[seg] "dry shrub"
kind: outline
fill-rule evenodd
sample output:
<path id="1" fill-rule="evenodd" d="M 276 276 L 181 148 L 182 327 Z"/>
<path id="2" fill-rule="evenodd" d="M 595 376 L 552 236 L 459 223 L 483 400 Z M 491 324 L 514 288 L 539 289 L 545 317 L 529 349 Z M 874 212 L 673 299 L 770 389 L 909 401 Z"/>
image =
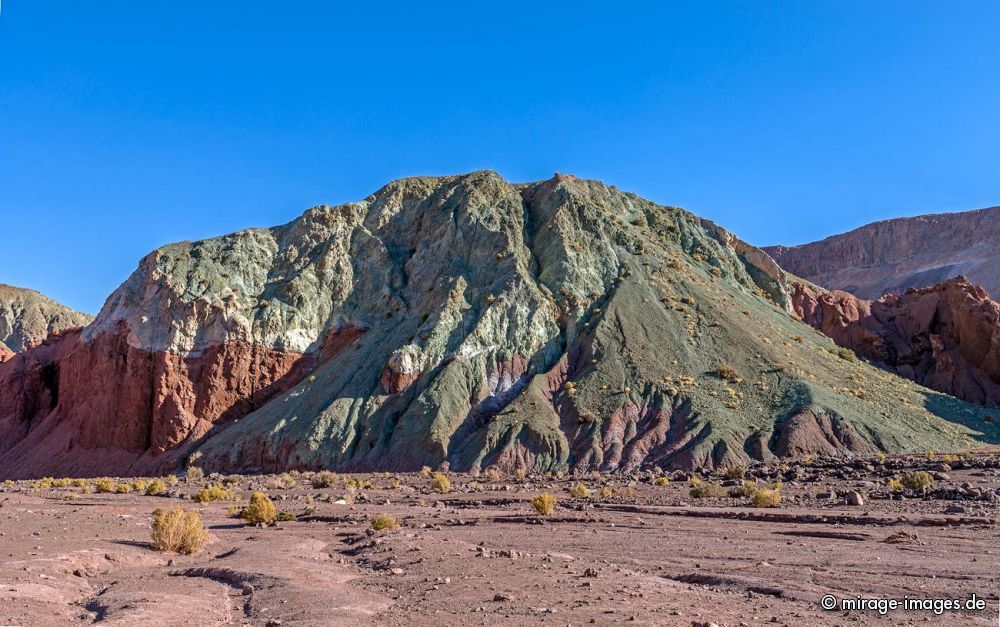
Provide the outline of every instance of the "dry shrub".
<path id="1" fill-rule="evenodd" d="M 753 494 L 753 503 L 754 507 L 763 508 L 777 507 L 781 501 L 781 495 L 779 490 L 765 488 L 759 490 Z"/>
<path id="2" fill-rule="evenodd" d="M 232 492 L 224 488 L 219 484 L 214 484 L 202 489 L 198 494 L 194 496 L 194 500 L 199 503 L 215 501 L 227 501 L 236 500 L 237 496 Z"/>
<path id="3" fill-rule="evenodd" d="M 741 379 L 735 369 L 726 364 L 722 364 L 714 370 L 714 375 L 720 379 L 732 382 L 739 382 Z"/>
<path id="4" fill-rule="evenodd" d="M 297 474 L 293 474 L 291 471 L 277 476 L 267 481 L 265 485 L 269 490 L 288 489 L 293 489 L 299 484 L 296 478 Z"/>
<path id="5" fill-rule="evenodd" d="M 200 481 L 204 479 L 204 471 L 200 467 L 192 466 L 186 469 L 186 477 L 187 481 L 191 482 L 195 482 Z"/>
<path id="6" fill-rule="evenodd" d="M 440 472 L 438 472 L 433 475 L 431 486 L 433 490 L 442 494 L 450 491 L 450 481 L 446 475 Z"/>
<path id="7" fill-rule="evenodd" d="M 128 493 L 132 491 L 132 485 L 127 483 L 120 483 L 115 487 L 115 492 L 121 494 Z"/>
<path id="8" fill-rule="evenodd" d="M 726 479 L 745 479 L 746 469 L 742 466 L 731 466 L 726 469 L 725 474 Z"/>
<path id="9" fill-rule="evenodd" d="M 145 494 L 151 496 L 157 496 L 166 493 L 167 489 L 167 483 L 162 479 L 153 479 L 145 485 Z"/>
<path id="10" fill-rule="evenodd" d="M 606 486 L 601 488 L 599 493 L 602 498 L 608 498 L 612 496 L 612 491 L 608 486 L 607 488 Z"/>
<path id="11" fill-rule="evenodd" d="M 491 482 L 496 483 L 501 480 L 501 474 L 499 470 L 491 467 L 492 468 L 487 469 L 486 474 L 487 479 Z"/>
<path id="12" fill-rule="evenodd" d="M 901 477 L 901 482 L 904 487 L 911 490 L 924 490 L 928 488 L 933 484 L 933 480 L 930 474 L 924 471 L 907 472 Z"/>
<path id="13" fill-rule="evenodd" d="M 423 466 L 420 472 L 421 477 L 426 478 L 430 478 L 432 473 L 431 467 L 427 466 Z"/>
<path id="14" fill-rule="evenodd" d="M 589 498 L 591 493 L 589 489 L 585 485 L 581 484 L 575 484 L 568 489 L 570 495 L 576 498 Z"/>
<path id="15" fill-rule="evenodd" d="M 241 517 L 251 524 L 271 524 L 277 517 L 278 513 L 274 504 L 266 494 L 261 492 L 255 492 L 251 495 L 249 503 L 241 512 Z"/>
<path id="16" fill-rule="evenodd" d="M 399 523 L 396 518 L 391 515 L 385 514 L 381 514 L 374 518 L 371 523 L 371 528 L 376 531 L 390 530 L 398 527 Z"/>
<path id="17" fill-rule="evenodd" d="M 752 480 L 745 480 L 738 486 L 733 488 L 729 491 L 730 496 L 747 498 L 752 497 L 757 493 L 758 489 L 757 481 Z"/>
<path id="18" fill-rule="evenodd" d="M 328 471 L 321 471 L 312 477 L 311 482 L 313 487 L 318 489 L 321 488 L 327 488 L 336 485 L 338 477 L 335 473 Z"/>
<path id="19" fill-rule="evenodd" d="M 538 514 L 545 516 L 549 515 L 554 511 L 557 501 L 556 497 L 554 495 L 547 493 L 541 493 L 532 498 L 531 503 L 532 506 Z"/>
<path id="20" fill-rule="evenodd" d="M 638 493 L 635 487 L 631 485 L 627 485 L 618 489 L 617 494 L 620 497 L 632 498 L 637 496 Z"/>
<path id="21" fill-rule="evenodd" d="M 716 498 L 726 496 L 727 492 L 721 485 L 711 482 L 702 481 L 690 489 L 690 496 L 694 498 Z"/>
<path id="22" fill-rule="evenodd" d="M 116 487 L 116 483 L 114 479 L 105 477 L 106 478 L 99 478 L 94 480 L 94 487 L 96 492 L 101 493 L 109 493 L 114 491 Z"/>
<path id="23" fill-rule="evenodd" d="M 669 484 L 669 479 L 664 476 L 659 476 L 654 479 L 653 485 L 658 486 L 665 486 Z"/>
<path id="24" fill-rule="evenodd" d="M 160 551 L 168 551 L 191 555 L 202 551 L 207 541 L 208 535 L 202 524 L 200 515 L 195 511 L 184 511 L 180 506 L 169 510 L 158 509 L 153 512 L 152 537 L 153 546 Z"/>
<path id="25" fill-rule="evenodd" d="M 854 352 L 846 348 L 839 348 L 835 351 L 837 356 L 844 360 L 851 362 L 857 362 L 857 357 Z"/>

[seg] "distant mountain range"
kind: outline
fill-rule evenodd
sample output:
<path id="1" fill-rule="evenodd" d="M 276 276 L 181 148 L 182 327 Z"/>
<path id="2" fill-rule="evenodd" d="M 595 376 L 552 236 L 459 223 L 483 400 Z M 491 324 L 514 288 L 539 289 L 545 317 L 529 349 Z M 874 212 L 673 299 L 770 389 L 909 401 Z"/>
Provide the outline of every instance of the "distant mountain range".
<path id="1" fill-rule="evenodd" d="M 84 326 L 92 320 L 91 316 L 73 310 L 56 302 L 34 290 L 20 288 L 0 283 L 0 343 L 9 352 L 18 352 L 42 343 L 50 333 L 73 327 Z"/>
<path id="2" fill-rule="evenodd" d="M 886 293 L 902 293 L 905 289 L 923 287 L 962 275 L 995 296 L 1000 290 L 1000 206 L 966 212 L 937 214 L 875 222 L 841 235 L 832 236 L 817 242 L 792 247 L 776 246 L 764 248 L 785 270 L 825 288 L 843 290 L 865 299 L 876 299 Z"/>

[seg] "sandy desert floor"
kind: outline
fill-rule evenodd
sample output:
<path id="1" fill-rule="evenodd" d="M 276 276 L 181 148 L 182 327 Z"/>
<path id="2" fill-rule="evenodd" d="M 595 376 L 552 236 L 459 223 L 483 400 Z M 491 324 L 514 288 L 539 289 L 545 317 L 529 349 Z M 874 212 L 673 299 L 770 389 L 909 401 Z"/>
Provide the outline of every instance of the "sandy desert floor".
<path id="1" fill-rule="evenodd" d="M 0 494 L 0 625 L 108 624 L 113 625 L 579 625 L 587 624 L 704 625 L 998 624 L 1000 470 L 997 457 L 980 456 L 959 461 L 922 458 L 864 460 L 844 465 L 821 461 L 747 470 L 762 485 L 781 480 L 783 501 L 777 508 L 754 508 L 746 497 L 692 498 L 686 473 L 668 473 L 669 483 L 657 486 L 654 473 L 514 478 L 450 474 L 451 490 L 443 494 L 431 490 L 431 480 L 419 474 L 340 474 L 330 487 L 313 487 L 314 473 L 227 477 L 241 501 L 192 502 L 189 497 L 222 477 L 179 482 L 164 496 L 92 492 L 93 487 L 50 487 L 47 482 L 6 482 Z M 211 536 L 204 552 L 193 556 L 157 552 L 150 544 L 151 511 L 176 505 L 199 510 Z M 984 599 L 987 607 L 979 611 L 888 610 L 823 611 L 819 599 L 828 594 L 839 598 Z M 231 513 L 255 490 L 265 490 L 280 509 L 298 518 L 266 527 L 249 526 Z M 928 494 L 887 488 L 886 481 L 912 469 L 925 469 L 936 478 Z M 540 492 L 554 493 L 559 502 L 552 515 L 538 516 L 529 501 Z M 389 531 L 370 531 L 371 520 L 380 513 L 395 516 L 401 526 Z M 571 497 L 569 487 L 587 485 L 589 497 Z M 705 476 L 733 490 L 741 480 Z M 856 490 L 865 502 L 851 505 Z"/>

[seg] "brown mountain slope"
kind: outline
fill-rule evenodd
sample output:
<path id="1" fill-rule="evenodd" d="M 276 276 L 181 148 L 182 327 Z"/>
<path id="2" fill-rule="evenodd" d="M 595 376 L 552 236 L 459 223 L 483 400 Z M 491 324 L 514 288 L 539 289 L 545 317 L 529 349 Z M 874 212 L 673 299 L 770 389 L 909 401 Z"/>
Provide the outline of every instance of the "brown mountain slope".
<path id="1" fill-rule="evenodd" d="M 795 314 L 845 347 L 889 370 L 928 387 L 976 403 L 995 407 L 1000 406 L 1000 304 L 993 301 L 983 289 L 970 283 L 965 277 L 958 277 L 925 288 L 911 289 L 900 295 L 887 295 L 876 301 L 865 301 L 843 291 L 826 292 L 801 282 L 794 283 L 792 301 Z"/>
<path id="2" fill-rule="evenodd" d="M 828 339 L 794 318 L 786 276 L 768 256 L 708 221 L 593 181 L 567 176 L 515 186 L 491 171 L 464 176 L 400 179 L 360 202 L 314 208 L 286 225 L 168 246 L 149 254 L 82 332 L 67 332 L 0 365 L 0 477 L 155 472 L 172 469 L 195 451 L 207 468 L 226 470 L 307 468 L 412 470 L 448 464 L 453 468 L 620 469 L 649 464 L 688 469 L 804 455 L 851 455 L 883 450 L 952 450 L 1000 439 L 997 427 L 981 421 L 987 410 L 905 382 L 868 364 L 839 358 Z"/>
<path id="3" fill-rule="evenodd" d="M 776 246 L 764 248 L 786 271 L 829 289 L 843 290 L 865 299 L 876 299 L 888 292 L 899 293 L 908 288 L 926 286 L 962 274 L 994 295 L 1000 293 L 1000 206 L 973 211 L 930 215 L 875 222 L 844 234 L 832 236 L 817 242 L 792 247 Z"/>
<path id="4" fill-rule="evenodd" d="M 52 332 L 74 327 L 84 326 L 92 320 L 91 316 L 77 312 L 56 302 L 36 291 L 0 284 L 0 361 L 5 351 L 18 352 L 39 344 Z"/>

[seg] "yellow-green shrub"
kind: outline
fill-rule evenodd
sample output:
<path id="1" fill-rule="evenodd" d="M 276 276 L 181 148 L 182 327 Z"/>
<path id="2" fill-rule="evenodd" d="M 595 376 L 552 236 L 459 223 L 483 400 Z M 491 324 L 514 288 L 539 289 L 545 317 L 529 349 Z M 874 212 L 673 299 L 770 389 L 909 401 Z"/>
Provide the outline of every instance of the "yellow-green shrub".
<path id="1" fill-rule="evenodd" d="M 727 492 L 722 486 L 716 483 L 712 482 L 701 481 L 690 489 L 690 496 L 694 498 L 714 498 L 726 496 Z"/>
<path id="2" fill-rule="evenodd" d="M 161 509 L 155 510 L 153 514 L 152 533 L 152 544 L 159 551 L 170 551 L 186 554 L 195 554 L 202 551 L 208 539 L 208 533 L 203 527 L 200 515 L 195 511 L 184 511 L 180 506 L 169 510 Z"/>
<path id="3" fill-rule="evenodd" d="M 554 495 L 547 493 L 541 493 L 532 498 L 531 503 L 532 506 L 538 514 L 545 516 L 549 515 L 554 511 L 557 501 L 556 497 Z"/>
<path id="4" fill-rule="evenodd" d="M 167 491 L 167 483 L 162 479 L 155 479 L 148 482 L 145 487 L 145 494 L 151 496 L 161 495 Z"/>
<path id="5" fill-rule="evenodd" d="M 901 482 L 906 489 L 917 490 L 923 490 L 930 487 L 933 483 L 933 480 L 930 474 L 924 471 L 915 471 L 906 473 L 901 477 Z"/>
<path id="6" fill-rule="evenodd" d="M 255 492 L 251 495 L 249 503 L 242 511 L 241 516 L 246 521 L 251 524 L 270 524 L 277 518 L 277 510 L 274 504 L 266 494 L 261 492 Z"/>
<path id="7" fill-rule="evenodd" d="M 218 484 L 214 484 L 202 489 L 193 499 L 197 502 L 202 503 L 214 501 L 219 501 L 236 500 L 237 498 L 235 494 Z"/>
<path id="8" fill-rule="evenodd" d="M 759 490 L 753 494 L 753 503 L 754 507 L 762 508 L 767 507 L 777 507 L 781 501 L 781 495 L 779 490 L 765 488 Z"/>
<path id="9" fill-rule="evenodd" d="M 106 478 L 99 478 L 94 480 L 93 484 L 96 492 L 101 493 L 106 493 L 113 492 L 116 487 L 116 483 L 114 479 L 105 477 Z"/>
<path id="10" fill-rule="evenodd" d="M 446 475 L 440 472 L 434 473 L 431 485 L 432 489 L 440 493 L 446 493 L 450 491 L 450 481 Z"/>

